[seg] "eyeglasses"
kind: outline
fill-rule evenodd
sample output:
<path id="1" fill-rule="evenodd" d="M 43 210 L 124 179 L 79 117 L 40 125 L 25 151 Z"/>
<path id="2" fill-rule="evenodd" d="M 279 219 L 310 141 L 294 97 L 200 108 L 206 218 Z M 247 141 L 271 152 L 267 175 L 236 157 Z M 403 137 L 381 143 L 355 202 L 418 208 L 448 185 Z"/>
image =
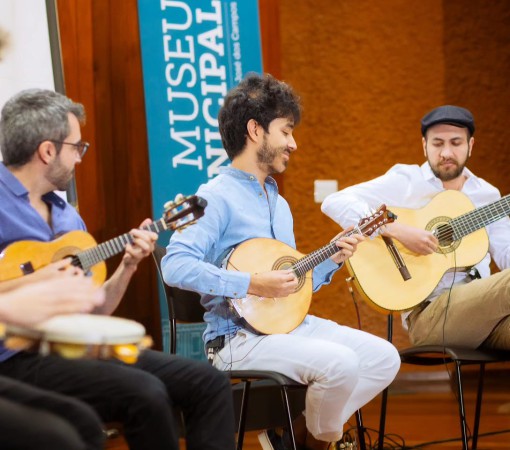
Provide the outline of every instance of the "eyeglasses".
<path id="1" fill-rule="evenodd" d="M 77 143 L 73 143 L 69 142 L 54 140 L 50 140 L 51 142 L 61 144 L 65 144 L 70 145 L 75 147 L 81 159 L 82 158 L 83 158 L 85 154 L 90 146 L 91 145 L 87 142 L 83 142 L 81 141 Z"/>

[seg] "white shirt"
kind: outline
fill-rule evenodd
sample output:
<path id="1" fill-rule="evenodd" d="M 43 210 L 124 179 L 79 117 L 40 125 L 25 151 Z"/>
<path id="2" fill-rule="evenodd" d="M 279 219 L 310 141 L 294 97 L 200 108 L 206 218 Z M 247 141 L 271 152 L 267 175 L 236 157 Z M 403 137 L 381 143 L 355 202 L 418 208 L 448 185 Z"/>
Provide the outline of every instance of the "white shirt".
<path id="1" fill-rule="evenodd" d="M 424 207 L 436 195 L 445 190 L 441 181 L 433 173 L 426 161 L 422 166 L 399 164 L 395 165 L 385 174 L 370 181 L 349 187 L 328 196 L 322 204 L 322 211 L 344 228 L 358 223 L 360 217 L 365 216 L 376 209 L 383 203 L 387 205 L 390 210 L 392 206 L 418 209 Z M 475 266 L 482 277 L 490 276 L 490 269 L 489 265 L 492 257 L 499 268 L 504 269 L 510 267 L 510 219 L 506 217 L 486 227 L 489 238 L 489 252 L 480 263 Z M 463 175 L 467 177 L 461 192 L 468 196 L 477 208 L 497 200 L 501 197 L 499 190 L 484 180 L 476 176 L 465 167 Z M 432 301 L 445 290 L 451 287 L 455 275 L 455 283 L 468 282 L 469 278 L 466 272 L 447 272 L 427 300 Z"/>

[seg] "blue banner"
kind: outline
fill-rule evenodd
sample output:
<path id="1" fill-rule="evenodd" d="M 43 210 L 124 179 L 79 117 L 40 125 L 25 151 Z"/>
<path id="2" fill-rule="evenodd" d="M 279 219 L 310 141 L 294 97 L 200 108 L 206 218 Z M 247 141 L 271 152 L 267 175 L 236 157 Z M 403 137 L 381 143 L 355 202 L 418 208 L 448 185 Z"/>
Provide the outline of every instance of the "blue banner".
<path id="1" fill-rule="evenodd" d="M 138 0 L 138 6 L 150 165 L 153 215 L 154 219 L 161 218 L 164 203 L 173 199 L 179 193 L 186 195 L 194 194 L 199 186 L 218 174 L 220 167 L 230 163 L 223 148 L 218 128 L 217 116 L 227 91 L 237 85 L 248 72 L 262 72 L 262 64 L 258 6 L 258 0 Z M 164 349 L 169 349 L 168 311 L 164 295 L 160 291 Z M 169 236 L 162 236 L 159 243 L 166 246 Z"/>
<path id="2" fill-rule="evenodd" d="M 181 1 L 159 0 L 138 0 L 146 110 L 154 217 L 160 217 L 164 203 L 174 198 L 177 193 L 188 195 L 194 193 L 200 185 L 217 175 L 220 167 L 229 163 L 218 130 L 217 115 L 227 91 L 238 83 L 250 71 L 261 73 L 262 69 L 258 6 L 257 0 L 189 0 Z"/>

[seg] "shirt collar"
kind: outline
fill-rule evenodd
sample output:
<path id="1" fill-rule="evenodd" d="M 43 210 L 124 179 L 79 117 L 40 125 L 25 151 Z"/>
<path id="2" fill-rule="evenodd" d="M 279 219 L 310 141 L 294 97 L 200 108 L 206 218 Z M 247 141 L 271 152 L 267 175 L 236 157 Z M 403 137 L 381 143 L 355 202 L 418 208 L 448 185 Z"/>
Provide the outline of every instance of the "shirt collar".
<path id="1" fill-rule="evenodd" d="M 64 209 L 68 203 L 63 199 L 56 193 L 52 191 L 42 196 L 43 200 L 51 204 L 60 208 L 60 209 Z"/>
<path id="2" fill-rule="evenodd" d="M 239 169 L 229 166 L 227 167 L 220 167 L 220 174 L 230 175 L 231 176 L 242 180 L 257 181 L 256 176 L 248 172 L 243 171 Z M 276 185 L 276 181 L 269 175 L 264 182 L 274 185 Z"/>
<path id="3" fill-rule="evenodd" d="M 0 182 L 15 196 L 28 198 L 28 191 L 25 187 L 7 168 L 4 163 L 0 163 Z M 62 209 L 65 209 L 66 203 L 59 195 L 54 192 L 50 192 L 43 195 L 42 198 L 45 201 Z"/>
<path id="4" fill-rule="evenodd" d="M 434 182 L 442 186 L 442 182 L 435 176 L 432 170 L 428 161 L 427 161 L 422 164 L 421 169 L 423 175 L 425 180 Z M 466 167 L 463 168 L 463 174 L 466 178 L 466 183 L 475 183 L 480 184 L 479 179 Z"/>
<path id="5" fill-rule="evenodd" d="M 4 163 L 0 163 L 0 182 L 5 185 L 6 188 L 13 194 L 18 197 L 28 196 L 28 191 L 23 185 L 7 168 Z"/>

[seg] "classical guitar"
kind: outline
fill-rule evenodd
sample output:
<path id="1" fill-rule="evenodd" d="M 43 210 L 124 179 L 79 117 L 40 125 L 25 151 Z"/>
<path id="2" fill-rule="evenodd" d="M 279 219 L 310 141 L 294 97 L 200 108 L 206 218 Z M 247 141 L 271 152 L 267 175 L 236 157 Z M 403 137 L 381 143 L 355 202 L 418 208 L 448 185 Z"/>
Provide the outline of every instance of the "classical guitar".
<path id="1" fill-rule="evenodd" d="M 299 282 L 297 289 L 293 294 L 283 298 L 266 298 L 249 294 L 243 298 L 229 299 L 231 305 L 234 312 L 245 320 L 253 328 L 259 332 L 265 334 L 287 333 L 297 327 L 303 320 L 309 309 L 312 293 L 312 280 L 311 271 L 316 266 L 340 250 L 333 241 L 305 256 L 290 246 L 274 239 L 266 238 L 256 238 L 245 241 L 237 246 L 228 258 L 226 269 L 254 273 L 292 268 L 298 278 Z M 395 220 L 395 215 L 382 205 L 374 214 L 361 220 L 356 228 L 351 231 L 348 235 L 356 233 L 368 236 L 380 227 Z"/>
<path id="2" fill-rule="evenodd" d="M 105 260 L 124 251 L 126 245 L 132 242 L 132 236 L 127 233 L 107 241 L 98 245 L 92 236 L 86 232 L 80 230 L 67 233 L 52 242 L 24 241 L 15 242 L 6 247 L 0 255 L 0 281 L 14 279 L 33 272 L 51 263 L 68 257 L 72 257 L 72 264 L 83 269 L 91 275 L 95 283 L 100 284 L 106 280 L 106 267 Z M 143 228 L 143 229 L 159 233 L 165 230 L 177 230 L 188 226 L 203 216 L 207 203 L 205 199 L 197 196 L 184 197 L 179 194 L 174 201 L 167 202 L 164 206 L 164 213 L 162 218 Z"/>
<path id="3" fill-rule="evenodd" d="M 455 270 L 460 271 L 472 267 L 483 259 L 488 251 L 489 245 L 488 235 L 484 227 L 510 214 L 510 196 L 504 197 L 495 202 L 475 209 L 474 205 L 468 197 L 459 191 L 447 190 L 438 194 L 422 209 L 391 208 L 399 218 L 400 222 L 430 231 L 437 237 L 439 244 L 437 251 L 430 255 L 423 256 L 412 252 L 395 240 L 395 244 L 405 262 L 411 278 L 405 282 L 380 236 L 365 242 L 347 262 L 347 267 L 353 278 L 354 284 L 362 297 L 378 310 L 406 311 L 415 307 L 429 296 L 446 272 Z"/>

